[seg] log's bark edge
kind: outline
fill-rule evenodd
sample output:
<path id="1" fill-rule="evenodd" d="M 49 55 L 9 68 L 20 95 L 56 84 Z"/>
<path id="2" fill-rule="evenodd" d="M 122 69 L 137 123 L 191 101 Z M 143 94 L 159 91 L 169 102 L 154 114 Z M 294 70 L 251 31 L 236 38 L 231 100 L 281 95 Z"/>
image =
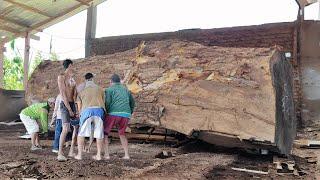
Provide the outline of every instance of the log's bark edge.
<path id="1" fill-rule="evenodd" d="M 279 150 L 283 154 L 290 154 L 292 147 L 293 142 L 296 136 L 296 120 L 294 104 L 293 97 L 293 69 L 288 59 L 286 59 L 284 53 L 276 52 L 272 58 L 270 63 L 273 83 L 274 89 L 276 96 L 276 116 L 275 139 L 275 143 Z"/>

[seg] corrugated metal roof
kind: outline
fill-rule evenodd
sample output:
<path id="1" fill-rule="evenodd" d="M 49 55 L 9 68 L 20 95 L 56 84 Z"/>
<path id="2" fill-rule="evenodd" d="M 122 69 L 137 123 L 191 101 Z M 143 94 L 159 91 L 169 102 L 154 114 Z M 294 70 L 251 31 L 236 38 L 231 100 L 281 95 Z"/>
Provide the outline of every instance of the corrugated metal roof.
<path id="1" fill-rule="evenodd" d="M 107 0 L 0 0 L 0 42 L 6 42 L 13 38 L 17 37 L 24 36 L 26 32 L 30 32 L 32 34 L 39 32 L 48 27 L 66 19 L 88 8 L 92 4 L 97 5 Z"/>

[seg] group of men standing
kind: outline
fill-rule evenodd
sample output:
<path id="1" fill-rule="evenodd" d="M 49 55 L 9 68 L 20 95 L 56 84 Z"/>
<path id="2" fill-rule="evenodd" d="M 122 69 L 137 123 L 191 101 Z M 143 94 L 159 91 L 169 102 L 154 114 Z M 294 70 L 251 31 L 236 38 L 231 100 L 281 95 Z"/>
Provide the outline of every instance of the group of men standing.
<path id="1" fill-rule="evenodd" d="M 80 161 L 83 157 L 84 146 L 85 137 L 92 137 L 96 139 L 97 149 L 97 154 L 92 158 L 95 160 L 102 160 L 103 149 L 104 151 L 104 159 L 110 159 L 109 150 L 109 145 L 108 136 L 114 126 L 118 128 L 119 137 L 125 154 L 123 158 L 128 160 L 130 157 L 128 151 L 128 142 L 125 133 L 126 128 L 135 106 L 134 100 L 130 92 L 126 87 L 122 85 L 119 75 L 113 74 L 110 81 L 110 87 L 104 90 L 93 82 L 94 76 L 91 72 L 85 75 L 85 82 L 78 86 L 73 78 L 74 76 L 73 62 L 68 59 L 63 62 L 65 73 L 58 75 L 58 82 L 59 94 L 56 99 L 49 98 L 47 102 L 34 104 L 26 108 L 20 113 L 20 117 L 31 137 L 31 150 L 35 150 L 42 149 L 39 142 L 38 133 L 40 129 L 38 124 L 41 124 L 41 129 L 45 134 L 48 130 L 48 112 L 50 108 L 54 106 L 53 120 L 51 121 L 51 125 L 56 124 L 55 139 L 53 145 L 53 152 L 58 152 L 57 161 L 66 161 L 67 159 L 64 154 L 63 149 L 65 142 L 68 137 L 68 132 L 73 131 L 71 140 L 72 139 L 69 155 Z M 77 139 L 78 152 L 76 155 L 74 152 L 75 139 Z"/>

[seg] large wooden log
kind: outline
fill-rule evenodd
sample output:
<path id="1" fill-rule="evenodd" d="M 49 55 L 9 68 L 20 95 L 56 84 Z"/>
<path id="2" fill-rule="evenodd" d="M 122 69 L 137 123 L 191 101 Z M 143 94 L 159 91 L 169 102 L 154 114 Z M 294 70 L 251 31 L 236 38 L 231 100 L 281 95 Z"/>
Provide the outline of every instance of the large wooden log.
<path id="1" fill-rule="evenodd" d="M 103 87 L 109 87 L 109 79 L 112 73 L 120 74 L 128 88 L 134 93 L 137 103 L 137 108 L 130 123 L 131 127 L 147 126 L 164 127 L 188 135 L 197 133 L 199 137 L 209 142 L 220 144 L 221 141 L 214 141 L 218 137 L 233 137 L 242 142 L 260 142 L 275 146 L 281 152 L 286 154 L 290 152 L 295 133 L 295 120 L 292 87 L 292 75 L 290 63 L 274 48 L 236 48 L 208 47 L 195 43 L 169 40 L 165 41 L 151 42 L 147 44 L 142 43 L 135 49 L 110 55 L 93 57 L 75 61 L 77 83 L 81 82 L 86 72 L 96 73 L 96 82 Z M 41 64 L 31 77 L 26 97 L 28 102 L 35 99 L 42 100 L 55 96 L 58 92 L 56 79 L 59 72 L 63 72 L 61 62 L 52 62 L 48 61 Z M 210 138 L 210 133 L 214 134 L 214 139 Z M 235 146 L 240 146 L 230 141 Z"/>

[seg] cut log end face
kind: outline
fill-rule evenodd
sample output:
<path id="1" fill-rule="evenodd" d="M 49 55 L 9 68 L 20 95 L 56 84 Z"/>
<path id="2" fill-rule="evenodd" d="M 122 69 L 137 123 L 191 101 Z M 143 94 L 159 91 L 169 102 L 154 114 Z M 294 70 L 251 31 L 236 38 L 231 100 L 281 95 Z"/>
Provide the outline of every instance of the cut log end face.
<path id="1" fill-rule="evenodd" d="M 281 58 L 273 64 L 273 81 L 276 97 L 276 127 L 275 142 L 279 148 L 282 153 L 286 154 L 290 154 L 296 133 L 296 118 L 294 110 L 293 93 L 293 89 L 292 80 L 293 82 L 292 73 L 292 68 L 288 61 L 286 60 L 284 55 L 280 55 L 273 58 Z"/>
<path id="2" fill-rule="evenodd" d="M 290 70 L 288 64 L 276 50 L 269 48 L 233 48 L 206 46 L 191 42 L 185 42 L 172 40 L 141 43 L 138 48 L 110 55 L 92 57 L 74 62 L 77 71 L 76 75 L 78 84 L 83 81 L 82 76 L 87 72 L 96 73 L 95 82 L 105 88 L 109 86 L 109 77 L 114 73 L 120 74 L 127 86 L 134 94 L 137 104 L 134 114 L 130 122 L 131 128 L 138 124 L 145 124 L 154 127 L 159 126 L 189 135 L 195 130 L 213 132 L 231 135 L 243 139 L 252 139 L 276 143 L 283 153 L 289 150 L 294 129 L 289 126 L 294 124 L 292 113 L 292 89 Z M 53 62 L 49 64 L 39 66 L 31 78 L 27 96 L 33 95 L 41 101 L 58 94 L 58 90 L 56 85 L 57 75 L 62 70 L 60 62 Z M 46 82 L 50 82 L 49 86 L 45 86 Z"/>

